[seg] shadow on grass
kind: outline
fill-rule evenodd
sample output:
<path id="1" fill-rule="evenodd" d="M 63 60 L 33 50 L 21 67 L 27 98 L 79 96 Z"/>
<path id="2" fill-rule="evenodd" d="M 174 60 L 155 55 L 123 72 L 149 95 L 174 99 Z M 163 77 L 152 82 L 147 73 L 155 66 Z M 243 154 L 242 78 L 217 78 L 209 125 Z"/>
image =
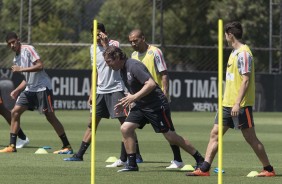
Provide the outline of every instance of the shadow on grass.
<path id="1" fill-rule="evenodd" d="M 161 170 L 155 169 L 157 170 L 142 170 L 142 172 L 161 172 L 176 173 L 183 173 L 185 175 L 186 172 L 189 172 L 187 171 L 183 171 L 179 169 L 166 169 L 159 171 Z"/>
<path id="2" fill-rule="evenodd" d="M 170 164 L 170 162 L 160 161 L 145 161 L 142 163 L 165 163 Z"/>
<path id="3" fill-rule="evenodd" d="M 43 146 L 25 146 L 24 149 L 26 149 L 26 148 L 28 149 L 33 148 L 31 149 L 38 148 L 43 148 Z M 4 147 L 4 148 L 8 146 L 8 144 L 6 145 L 0 145 L 0 147 Z M 23 149 L 24 148 L 17 148 L 19 149 Z"/>

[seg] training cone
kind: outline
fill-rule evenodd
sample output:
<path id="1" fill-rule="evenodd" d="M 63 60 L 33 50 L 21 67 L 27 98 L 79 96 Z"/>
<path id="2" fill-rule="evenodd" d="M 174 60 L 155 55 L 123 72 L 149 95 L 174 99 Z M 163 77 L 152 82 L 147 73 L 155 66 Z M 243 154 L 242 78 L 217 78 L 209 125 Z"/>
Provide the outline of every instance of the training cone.
<path id="1" fill-rule="evenodd" d="M 114 162 L 118 159 L 116 157 L 112 156 L 108 158 L 105 162 Z"/>
<path id="2" fill-rule="evenodd" d="M 249 177 L 256 177 L 259 173 L 256 171 L 252 171 L 246 176 Z"/>
<path id="3" fill-rule="evenodd" d="M 40 148 L 34 153 L 37 154 L 48 154 L 48 153 L 45 149 L 41 148 Z"/>
<path id="4" fill-rule="evenodd" d="M 191 165 L 186 165 L 179 170 L 183 171 L 194 171 L 194 167 Z"/>

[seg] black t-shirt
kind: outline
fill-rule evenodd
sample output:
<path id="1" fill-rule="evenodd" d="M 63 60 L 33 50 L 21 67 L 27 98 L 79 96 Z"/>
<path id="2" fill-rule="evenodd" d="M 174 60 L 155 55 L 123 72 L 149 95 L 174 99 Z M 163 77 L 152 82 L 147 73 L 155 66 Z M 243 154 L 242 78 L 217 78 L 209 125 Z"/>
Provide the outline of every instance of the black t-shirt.
<path id="1" fill-rule="evenodd" d="M 146 81 L 148 81 L 150 77 L 151 78 L 153 79 L 151 75 L 145 65 L 139 61 L 134 59 L 127 59 L 125 63 L 123 68 L 120 71 L 123 82 L 124 81 L 125 85 L 130 93 L 134 94 L 141 90 L 143 87 Z M 159 86 L 157 85 L 155 89 L 153 89 L 150 93 L 139 100 L 134 103 L 136 103 L 136 107 L 141 108 L 146 111 L 158 110 L 162 107 L 168 107 L 168 102 L 164 94 Z"/>

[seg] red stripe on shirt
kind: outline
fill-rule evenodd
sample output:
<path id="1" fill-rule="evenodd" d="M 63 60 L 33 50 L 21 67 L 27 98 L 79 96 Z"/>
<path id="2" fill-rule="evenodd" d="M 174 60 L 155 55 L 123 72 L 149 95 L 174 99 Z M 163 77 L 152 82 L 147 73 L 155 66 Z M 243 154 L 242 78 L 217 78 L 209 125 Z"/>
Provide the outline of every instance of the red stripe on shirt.
<path id="1" fill-rule="evenodd" d="M 22 45 L 22 48 L 27 48 L 35 59 L 37 60 L 41 58 L 37 57 L 38 55 L 34 53 L 34 50 L 30 48 L 32 47 L 27 45 Z"/>
<path id="2" fill-rule="evenodd" d="M 163 60 L 162 54 L 158 48 L 157 51 L 160 57 L 161 61 L 162 64 L 165 70 L 167 70 L 167 69 L 164 59 Z"/>
<path id="3" fill-rule="evenodd" d="M 109 46 L 110 45 L 114 46 L 119 47 L 119 42 L 114 40 L 110 40 L 109 42 Z"/>

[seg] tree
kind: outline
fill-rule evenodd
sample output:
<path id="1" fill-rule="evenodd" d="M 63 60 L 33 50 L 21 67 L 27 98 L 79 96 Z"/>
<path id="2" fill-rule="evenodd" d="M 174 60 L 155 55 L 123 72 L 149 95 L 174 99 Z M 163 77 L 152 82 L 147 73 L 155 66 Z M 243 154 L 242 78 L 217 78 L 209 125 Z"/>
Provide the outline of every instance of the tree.
<path id="1" fill-rule="evenodd" d="M 268 47 L 269 19 L 269 1 L 261 0 L 252 1 L 244 0 L 240 1 L 232 0 L 223 0 L 219 1 L 212 1 L 207 16 L 209 24 L 215 24 L 220 17 L 223 21 L 225 23 L 232 21 L 240 21 L 242 24 L 244 32 L 243 35 L 243 40 L 246 40 L 246 43 L 251 46 L 251 49 L 257 47 Z M 264 51 L 252 49 L 256 63 L 256 69 L 260 71 L 267 71 L 268 67 L 269 59 L 268 51 Z M 215 35 L 217 35 L 216 30 L 211 30 L 210 35 L 214 42 L 218 39 Z M 229 54 L 225 54 L 225 61 L 227 61 Z"/>

